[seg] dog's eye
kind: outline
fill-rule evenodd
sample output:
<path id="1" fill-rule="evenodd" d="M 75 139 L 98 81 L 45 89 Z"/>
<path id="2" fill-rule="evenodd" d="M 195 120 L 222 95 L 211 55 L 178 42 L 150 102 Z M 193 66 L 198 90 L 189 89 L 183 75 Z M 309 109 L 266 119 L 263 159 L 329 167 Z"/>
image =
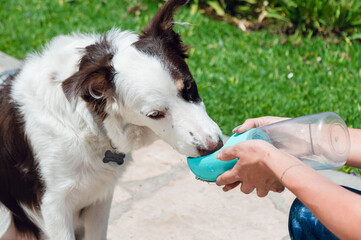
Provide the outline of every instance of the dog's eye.
<path id="1" fill-rule="evenodd" d="M 165 114 L 162 112 L 155 110 L 153 111 L 152 111 L 146 115 L 148 117 L 154 119 L 160 119 L 165 117 Z"/>

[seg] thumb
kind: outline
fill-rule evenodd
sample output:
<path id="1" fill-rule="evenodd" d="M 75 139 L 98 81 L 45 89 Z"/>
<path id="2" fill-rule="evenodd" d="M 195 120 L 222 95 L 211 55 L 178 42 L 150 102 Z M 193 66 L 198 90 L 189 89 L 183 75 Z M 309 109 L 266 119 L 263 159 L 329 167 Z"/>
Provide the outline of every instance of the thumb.
<path id="1" fill-rule="evenodd" d="M 230 161 L 235 159 L 238 158 L 238 149 L 237 145 L 231 146 L 223 149 L 216 154 L 216 158 L 222 161 Z"/>

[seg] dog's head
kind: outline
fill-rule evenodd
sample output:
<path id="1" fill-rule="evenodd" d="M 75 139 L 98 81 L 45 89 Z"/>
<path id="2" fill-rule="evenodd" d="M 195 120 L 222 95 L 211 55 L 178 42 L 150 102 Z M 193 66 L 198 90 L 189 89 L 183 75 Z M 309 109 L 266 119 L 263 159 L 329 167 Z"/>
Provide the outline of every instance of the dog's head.
<path id="1" fill-rule="evenodd" d="M 198 93 L 197 86 L 190 72 L 185 60 L 188 47 L 183 44 L 178 34 L 173 31 L 173 15 L 176 9 L 185 4 L 187 0 L 168 0 L 156 14 L 143 31 L 141 35 L 134 37 L 135 34 L 113 31 L 103 37 L 96 43 L 87 47 L 79 65 L 79 71 L 63 82 L 63 89 L 68 99 L 82 98 L 102 125 L 114 145 L 121 150 L 126 151 L 136 147 L 140 147 L 152 140 L 160 138 L 167 142 L 180 152 L 189 156 L 198 156 L 208 154 L 217 150 L 222 146 L 221 133 L 220 129 L 210 118 L 207 114 L 203 103 Z"/>

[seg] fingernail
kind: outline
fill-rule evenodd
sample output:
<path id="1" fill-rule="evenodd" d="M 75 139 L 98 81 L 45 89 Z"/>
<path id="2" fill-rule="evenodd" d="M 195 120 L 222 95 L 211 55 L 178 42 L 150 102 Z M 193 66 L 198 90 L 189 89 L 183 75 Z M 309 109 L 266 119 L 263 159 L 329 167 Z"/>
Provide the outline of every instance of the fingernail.
<path id="1" fill-rule="evenodd" d="M 221 151 L 217 153 L 216 154 L 216 159 L 220 159 L 222 156 L 222 152 Z"/>
<path id="2" fill-rule="evenodd" d="M 234 133 L 235 133 L 237 129 L 241 127 L 243 125 L 240 125 L 238 126 L 231 131 Z"/>
<path id="3" fill-rule="evenodd" d="M 218 186 L 222 186 L 217 182 L 216 180 L 216 185 Z"/>

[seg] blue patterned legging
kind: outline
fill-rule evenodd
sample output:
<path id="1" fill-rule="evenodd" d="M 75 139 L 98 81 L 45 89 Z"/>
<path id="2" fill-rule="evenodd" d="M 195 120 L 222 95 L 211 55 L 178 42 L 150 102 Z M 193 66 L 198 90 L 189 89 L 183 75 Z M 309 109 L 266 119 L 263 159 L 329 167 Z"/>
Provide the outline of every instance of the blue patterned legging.
<path id="1" fill-rule="evenodd" d="M 290 210 L 288 226 L 289 228 L 289 233 L 292 240 L 310 240 L 314 239 L 323 240 L 321 239 L 328 240 L 339 239 L 334 235 L 314 216 L 309 209 L 305 206 L 296 198 L 292 205 Z M 361 195 L 361 191 L 345 187 L 347 189 Z"/>

